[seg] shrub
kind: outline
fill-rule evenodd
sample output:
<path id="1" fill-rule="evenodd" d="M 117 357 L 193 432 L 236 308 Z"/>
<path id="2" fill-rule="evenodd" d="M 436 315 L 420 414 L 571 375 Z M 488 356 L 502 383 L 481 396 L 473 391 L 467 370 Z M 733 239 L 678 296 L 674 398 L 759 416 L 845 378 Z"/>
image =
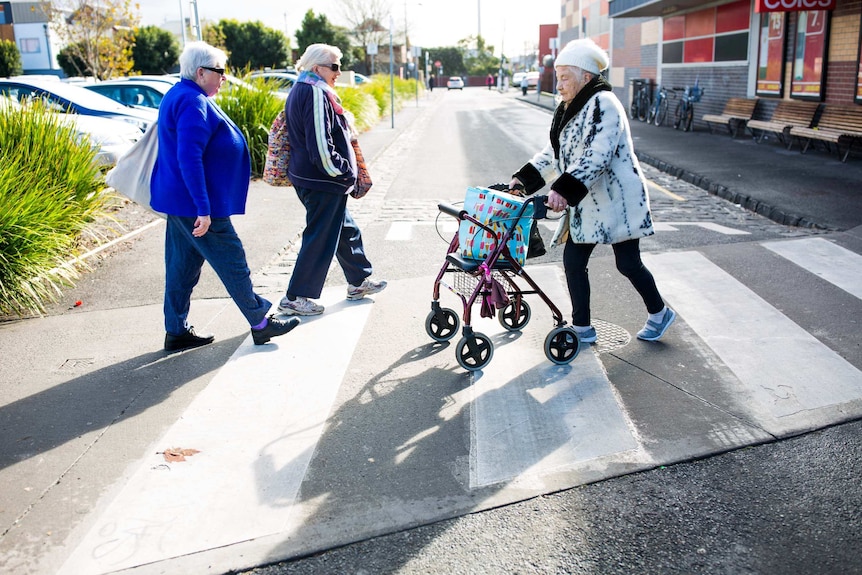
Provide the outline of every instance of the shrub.
<path id="1" fill-rule="evenodd" d="M 373 95 L 360 87 L 340 87 L 337 90 L 343 106 L 347 110 L 353 114 L 355 121 L 355 127 L 360 132 L 366 131 L 375 125 L 381 118 L 378 105 Z"/>
<path id="2" fill-rule="evenodd" d="M 6 40 L 0 40 L 0 77 L 6 77 L 18 75 L 22 74 L 22 65 L 20 53 L 14 41 Z"/>
<path id="3" fill-rule="evenodd" d="M 253 177 L 258 177 L 262 175 L 265 162 L 268 143 L 268 135 L 273 121 L 278 113 L 283 108 L 284 101 L 273 94 L 274 85 L 261 78 L 248 80 L 253 89 L 248 89 L 238 86 L 228 87 L 224 86 L 216 97 L 218 104 L 244 134 L 250 150 Z"/>
<path id="4" fill-rule="evenodd" d="M 11 109 L 0 110 L 0 313 L 11 314 L 40 313 L 44 311 L 44 302 L 54 298 L 62 285 L 71 282 L 77 275 L 76 269 L 60 265 L 72 252 L 78 235 L 100 212 L 104 200 L 102 176 L 94 161 L 96 152 L 86 143 L 79 142 L 74 130 L 62 121 L 59 116 L 34 105 L 23 110 Z"/>

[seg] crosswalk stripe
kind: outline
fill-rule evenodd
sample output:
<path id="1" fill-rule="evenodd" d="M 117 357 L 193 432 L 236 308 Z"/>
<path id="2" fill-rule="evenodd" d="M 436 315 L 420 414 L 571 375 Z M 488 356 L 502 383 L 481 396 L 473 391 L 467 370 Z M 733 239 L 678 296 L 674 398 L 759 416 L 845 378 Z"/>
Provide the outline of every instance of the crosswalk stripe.
<path id="1" fill-rule="evenodd" d="M 427 228 L 433 225 L 443 236 L 451 236 L 458 228 L 458 223 L 453 219 L 448 219 L 441 221 L 432 222 L 412 221 L 397 221 L 391 223 L 385 237 L 385 241 L 409 241 L 413 239 L 414 229 L 419 228 Z M 697 227 L 724 235 L 730 236 L 743 235 L 751 235 L 747 231 L 736 229 L 711 222 L 655 222 L 654 227 L 657 232 L 676 232 L 681 227 Z M 539 220 L 538 225 L 553 232 L 558 228 L 558 222 L 553 220 Z"/>
<path id="2" fill-rule="evenodd" d="M 762 245 L 784 258 L 813 273 L 858 298 L 862 300 L 862 256 L 822 238 L 806 238 L 779 242 L 764 242 Z"/>
<path id="3" fill-rule="evenodd" d="M 777 425 L 777 432 L 788 431 L 793 414 L 859 399 L 862 394 L 862 372 L 781 313 L 767 302 L 698 252 L 673 252 L 661 254 L 643 254 L 645 262 L 655 276 L 665 298 L 691 328 L 720 358 L 734 373 L 744 387 L 743 393 L 754 399 L 763 416 L 764 426 Z M 783 423 L 780 418 L 791 418 Z"/>
<path id="4" fill-rule="evenodd" d="M 553 365 L 543 354 L 542 344 L 553 323 L 542 319 L 552 314 L 541 300 L 531 298 L 532 320 L 525 328 L 536 335 L 534 345 L 497 347 L 492 360 L 475 379 L 471 388 L 471 488 L 504 482 L 529 482 L 548 473 L 571 469 L 588 461 L 640 448 L 628 421 L 614 394 L 609 380 L 593 348 L 585 345 L 570 365 L 562 366 Z M 529 273 L 555 303 L 569 301 L 557 266 L 533 266 Z"/>
<path id="5" fill-rule="evenodd" d="M 320 301 L 328 303 L 325 315 L 308 319 L 295 331 L 264 346 L 254 346 L 249 337 L 148 454 L 67 561 L 61 574 L 102 573 L 214 548 L 282 531 L 291 515 L 286 512 L 294 502 L 350 360 L 350 353 L 359 339 L 374 302 L 345 302 L 343 287 L 326 289 Z M 196 449 L 200 452 L 168 467 L 157 451 L 176 447 Z M 332 335 L 337 333 L 339 353 L 333 353 Z"/>

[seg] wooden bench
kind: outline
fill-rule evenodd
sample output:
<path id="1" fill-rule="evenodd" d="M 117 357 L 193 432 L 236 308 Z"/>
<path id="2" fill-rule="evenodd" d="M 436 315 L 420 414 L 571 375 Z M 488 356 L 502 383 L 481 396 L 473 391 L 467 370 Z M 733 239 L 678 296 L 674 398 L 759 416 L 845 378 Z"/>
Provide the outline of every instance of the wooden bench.
<path id="1" fill-rule="evenodd" d="M 812 124 L 819 105 L 817 102 L 794 100 L 781 100 L 774 111 L 770 120 L 749 120 L 746 126 L 759 144 L 767 133 L 775 133 L 782 142 L 789 148 L 793 140 L 785 133 L 794 127 L 809 128 Z M 761 132 L 757 138 L 756 130 Z"/>
<path id="2" fill-rule="evenodd" d="M 811 128 L 794 127 L 789 130 L 790 137 L 797 137 L 806 142 L 801 153 L 805 153 L 813 141 L 821 141 L 826 143 L 827 148 L 831 149 L 831 144 L 834 143 L 842 162 L 846 162 L 853 144 L 857 140 L 862 140 L 862 106 L 828 104 L 823 106 L 820 116 L 816 122 L 816 126 Z M 847 149 L 841 158 L 840 141 L 846 141 L 848 145 Z"/>
<path id="3" fill-rule="evenodd" d="M 725 126 L 732 137 L 736 136 L 740 128 L 744 128 L 746 124 L 752 117 L 756 107 L 758 100 L 757 98 L 737 98 L 736 97 L 728 100 L 723 111 L 720 115 L 707 114 L 702 116 L 702 120 L 707 123 L 711 133 L 713 130 L 713 124 Z"/>

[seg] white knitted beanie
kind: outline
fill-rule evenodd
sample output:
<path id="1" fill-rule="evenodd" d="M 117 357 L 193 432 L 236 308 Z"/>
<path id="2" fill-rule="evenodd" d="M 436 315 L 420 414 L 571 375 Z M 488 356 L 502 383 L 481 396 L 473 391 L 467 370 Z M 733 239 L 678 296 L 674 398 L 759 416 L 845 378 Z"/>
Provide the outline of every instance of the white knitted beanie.
<path id="1" fill-rule="evenodd" d="M 561 51 L 557 57 L 554 64 L 556 66 L 573 66 L 578 67 L 588 72 L 598 75 L 609 66 L 609 59 L 608 54 L 591 39 L 578 39 L 569 42 Z"/>

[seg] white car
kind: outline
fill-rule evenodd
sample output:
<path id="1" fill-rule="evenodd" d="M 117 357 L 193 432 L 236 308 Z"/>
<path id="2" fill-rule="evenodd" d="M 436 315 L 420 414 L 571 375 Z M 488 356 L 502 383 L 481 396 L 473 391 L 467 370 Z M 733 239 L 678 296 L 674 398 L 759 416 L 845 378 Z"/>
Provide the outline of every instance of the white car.
<path id="1" fill-rule="evenodd" d="M 457 89 L 462 91 L 464 87 L 464 82 L 462 78 L 457 76 L 451 76 L 447 81 L 447 90 Z"/>
<path id="2" fill-rule="evenodd" d="M 56 118 L 62 123 L 73 129 L 79 141 L 88 143 L 97 153 L 95 160 L 98 166 L 113 166 L 117 161 L 143 134 L 136 126 L 124 121 L 95 116 L 89 116 L 78 114 L 57 113 Z M 5 97 L 0 97 L 0 110 L 21 110 L 22 106 L 15 101 Z"/>
<path id="3" fill-rule="evenodd" d="M 51 110 L 56 112 L 100 117 L 123 121 L 135 126 L 143 133 L 157 118 L 158 114 L 157 110 L 147 109 L 140 107 L 123 105 L 107 97 L 89 90 L 81 86 L 54 80 L 35 79 L 24 76 L 0 79 L 0 94 L 20 104 L 25 104 L 32 99 L 38 99 L 44 102 Z"/>

